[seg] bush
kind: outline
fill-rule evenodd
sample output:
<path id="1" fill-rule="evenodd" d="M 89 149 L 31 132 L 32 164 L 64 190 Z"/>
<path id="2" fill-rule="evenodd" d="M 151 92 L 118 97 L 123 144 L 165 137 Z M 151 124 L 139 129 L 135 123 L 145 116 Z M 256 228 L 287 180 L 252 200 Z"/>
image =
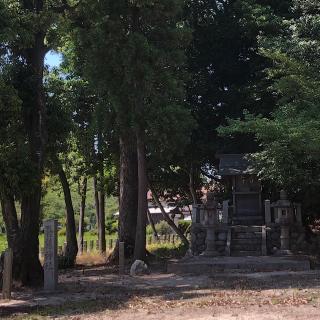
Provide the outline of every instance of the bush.
<path id="1" fill-rule="evenodd" d="M 172 229 L 171 228 L 166 221 L 162 221 L 160 222 L 155 225 L 156 229 L 159 234 L 170 234 L 172 233 Z"/>
<path id="2" fill-rule="evenodd" d="M 186 254 L 188 247 L 182 243 L 178 244 L 164 243 L 166 244 L 153 244 L 148 246 L 148 250 L 153 254 L 158 257 L 163 259 L 181 258 Z"/>
<path id="3" fill-rule="evenodd" d="M 107 218 L 106 225 L 106 231 L 108 235 L 113 234 L 118 232 L 118 221 L 116 219 L 112 218 Z"/>
<path id="4" fill-rule="evenodd" d="M 66 227 L 62 227 L 58 232 L 58 235 L 61 236 L 66 236 Z"/>
<path id="5" fill-rule="evenodd" d="M 185 234 L 190 232 L 191 221 L 179 220 L 178 222 L 178 226 L 181 231 Z"/>
<path id="6" fill-rule="evenodd" d="M 160 223 L 155 224 L 155 228 L 158 234 L 171 234 L 172 232 L 172 230 L 170 226 L 164 221 L 158 222 Z M 152 225 L 147 225 L 146 231 L 147 235 L 153 235 L 153 230 L 151 226 Z"/>

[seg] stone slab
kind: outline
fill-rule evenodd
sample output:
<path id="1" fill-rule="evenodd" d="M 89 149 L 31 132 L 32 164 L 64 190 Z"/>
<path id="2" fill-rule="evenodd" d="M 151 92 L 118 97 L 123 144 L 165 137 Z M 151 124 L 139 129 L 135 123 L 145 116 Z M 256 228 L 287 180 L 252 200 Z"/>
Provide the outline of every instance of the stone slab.
<path id="1" fill-rule="evenodd" d="M 265 256 L 227 257 L 204 257 L 200 256 L 198 257 L 193 257 L 183 261 L 173 260 L 169 261 L 167 267 L 167 272 L 170 273 L 185 274 L 189 273 L 198 275 L 203 274 L 213 274 L 217 271 L 222 272 L 238 271 L 257 272 L 286 271 L 305 271 L 310 270 L 310 261 L 306 257 L 298 256 L 283 257 Z"/>

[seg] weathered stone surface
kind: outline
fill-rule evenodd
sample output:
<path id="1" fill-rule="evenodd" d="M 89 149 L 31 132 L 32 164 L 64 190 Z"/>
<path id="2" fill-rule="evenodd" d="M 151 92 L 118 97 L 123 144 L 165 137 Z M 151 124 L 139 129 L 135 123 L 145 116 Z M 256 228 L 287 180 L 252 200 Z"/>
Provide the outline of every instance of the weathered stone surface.
<path id="1" fill-rule="evenodd" d="M 142 261 L 140 260 L 136 260 L 132 265 L 130 269 L 130 275 L 134 277 L 135 276 L 146 274 L 148 273 L 148 268 L 146 264 Z"/>
<path id="2" fill-rule="evenodd" d="M 58 267 L 57 244 L 57 221 L 52 219 L 53 220 L 48 220 L 44 222 L 44 232 L 45 244 L 44 267 L 44 289 L 49 292 L 57 290 L 58 278 Z"/>
<path id="3" fill-rule="evenodd" d="M 199 232 L 197 235 L 197 239 L 200 239 L 201 240 L 206 238 L 206 234 L 203 232 Z"/>
<path id="4" fill-rule="evenodd" d="M 227 238 L 227 233 L 225 232 L 219 232 L 218 235 L 218 240 L 225 241 Z"/>

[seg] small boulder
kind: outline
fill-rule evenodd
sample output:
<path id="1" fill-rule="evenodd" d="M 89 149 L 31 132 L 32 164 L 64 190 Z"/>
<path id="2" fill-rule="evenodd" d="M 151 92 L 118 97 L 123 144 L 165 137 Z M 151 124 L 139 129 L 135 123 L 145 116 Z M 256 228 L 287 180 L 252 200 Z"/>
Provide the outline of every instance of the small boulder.
<path id="1" fill-rule="evenodd" d="M 133 277 L 139 275 L 147 274 L 148 272 L 148 268 L 144 261 L 138 260 L 136 260 L 132 265 L 130 269 L 130 275 Z"/>

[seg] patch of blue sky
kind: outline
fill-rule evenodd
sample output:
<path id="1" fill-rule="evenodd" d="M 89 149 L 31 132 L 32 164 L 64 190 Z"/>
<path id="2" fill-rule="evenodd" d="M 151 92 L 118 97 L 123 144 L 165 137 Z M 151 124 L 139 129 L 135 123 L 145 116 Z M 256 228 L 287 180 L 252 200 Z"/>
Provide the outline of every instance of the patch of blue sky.
<path id="1" fill-rule="evenodd" d="M 50 70 L 52 68 L 59 67 L 62 62 L 62 55 L 59 53 L 55 51 L 52 50 L 48 52 L 45 57 L 45 64 L 49 66 Z"/>

